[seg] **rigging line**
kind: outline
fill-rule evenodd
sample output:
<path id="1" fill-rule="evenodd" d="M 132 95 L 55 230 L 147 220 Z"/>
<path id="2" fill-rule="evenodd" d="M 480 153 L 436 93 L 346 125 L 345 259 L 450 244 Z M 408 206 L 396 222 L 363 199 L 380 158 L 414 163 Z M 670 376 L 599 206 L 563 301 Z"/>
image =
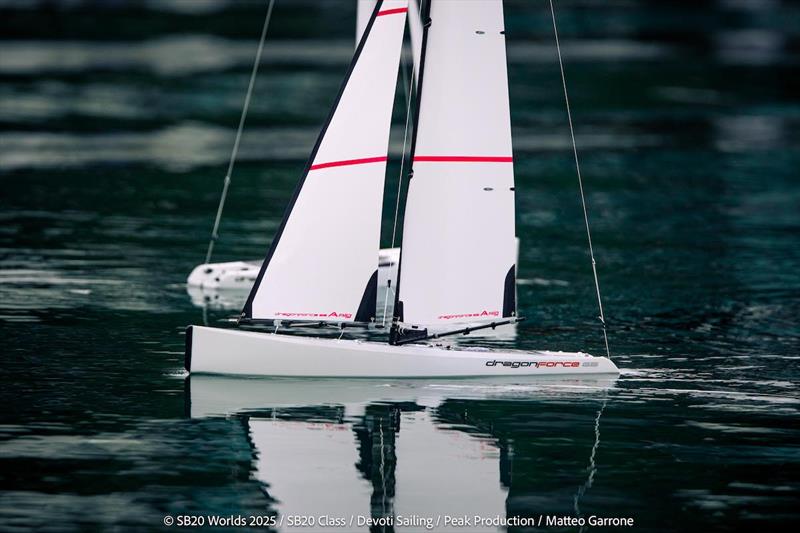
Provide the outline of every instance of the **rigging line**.
<path id="1" fill-rule="evenodd" d="M 205 262 L 206 264 L 210 262 L 212 256 L 215 242 L 220 238 L 218 231 L 231 180 L 232 173 L 237 155 L 250 102 L 266 37 L 274 6 L 275 0 L 270 0 L 263 25 L 259 43 L 257 50 L 239 123 L 227 170 L 212 232 L 207 251 Z"/>
<path id="2" fill-rule="evenodd" d="M 413 63 L 413 49 L 412 52 L 412 69 L 410 78 L 408 80 L 408 86 L 406 90 L 407 99 L 406 106 L 406 114 L 401 163 L 398 182 L 391 244 L 391 249 L 395 248 L 398 220 L 403 179 L 404 165 L 405 161 L 411 112 L 411 106 L 413 99 L 411 96 L 413 90 L 416 71 L 416 64 Z M 391 289 L 390 284 L 386 286 L 382 325 L 385 327 L 387 317 L 389 290 Z M 404 74 L 404 81 L 405 83 L 406 79 Z M 404 83 L 404 89 L 406 88 L 406 84 Z M 405 75 L 405 69 L 403 71 Z"/>
<path id="3" fill-rule="evenodd" d="M 597 470 L 596 457 L 600 442 L 600 421 L 608 401 L 608 392 L 605 391 L 602 404 L 598 411 L 594 421 L 594 433 L 595 439 L 591 451 L 587 468 L 588 476 L 584 484 L 579 487 L 577 492 L 574 497 L 574 510 L 576 518 L 581 518 L 580 502 L 581 498 L 585 495 L 586 491 L 592 487 Z M 579 533 L 581 533 L 586 530 L 585 526 L 582 526 Z"/>
<path id="4" fill-rule="evenodd" d="M 586 230 L 587 234 L 588 244 L 596 292 L 599 310 L 599 318 L 602 325 L 603 337 L 607 356 L 610 360 L 610 353 L 607 335 L 605 318 L 604 314 L 595 258 L 593 253 L 593 249 L 588 214 L 579 162 L 569 101 L 564 68 L 562 58 L 554 9 L 553 0 L 549 0 L 550 9 L 552 20 L 564 95 L 575 164 L 577 174 Z"/>

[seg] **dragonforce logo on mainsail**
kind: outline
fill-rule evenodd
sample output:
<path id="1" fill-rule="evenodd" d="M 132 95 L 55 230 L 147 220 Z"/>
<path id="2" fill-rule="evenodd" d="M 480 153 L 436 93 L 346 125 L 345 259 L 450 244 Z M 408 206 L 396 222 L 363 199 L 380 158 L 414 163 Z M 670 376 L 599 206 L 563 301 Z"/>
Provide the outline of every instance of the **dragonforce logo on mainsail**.
<path id="1" fill-rule="evenodd" d="M 489 360 L 484 364 L 488 367 L 501 366 L 513 368 L 523 368 L 527 367 L 544 368 L 553 368 L 557 367 L 570 368 L 580 367 L 580 361 L 507 361 Z"/>
<path id="2" fill-rule="evenodd" d="M 328 313 L 297 312 L 276 312 L 275 316 L 291 318 L 331 318 L 350 319 L 353 313 L 335 312 L 336 311 Z"/>
<path id="3" fill-rule="evenodd" d="M 442 315 L 438 316 L 438 319 L 447 320 L 466 318 L 496 317 L 500 316 L 500 312 L 496 310 L 492 311 L 483 310 L 482 312 L 476 313 L 450 314 Z"/>

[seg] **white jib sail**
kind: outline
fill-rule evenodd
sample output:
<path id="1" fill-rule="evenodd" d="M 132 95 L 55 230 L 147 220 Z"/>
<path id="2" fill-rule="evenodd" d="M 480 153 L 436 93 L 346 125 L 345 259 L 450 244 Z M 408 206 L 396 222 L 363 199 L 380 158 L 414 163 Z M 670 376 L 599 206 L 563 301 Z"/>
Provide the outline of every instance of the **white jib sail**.
<path id="1" fill-rule="evenodd" d="M 420 62 L 423 28 L 420 16 L 420 6 L 418 0 L 408 0 L 408 23 L 414 69 L 415 76 L 418 77 L 418 69 Z M 361 38 L 369 20 L 377 0 L 357 0 L 356 44 L 357 45 Z"/>
<path id="2" fill-rule="evenodd" d="M 376 4 L 378 0 L 356 0 L 357 6 L 356 33 L 356 45 L 357 47 L 370 20 Z"/>
<path id="3" fill-rule="evenodd" d="M 318 141 L 306 171 L 279 229 L 242 313 L 242 319 L 265 320 L 313 320 L 343 322 L 370 321 L 375 312 L 380 224 L 390 125 L 407 9 L 407 0 L 385 0 L 377 3 L 354 57 L 350 72 Z"/>
<path id="4" fill-rule="evenodd" d="M 398 300 L 403 303 L 394 313 L 405 323 L 435 326 L 497 319 L 515 313 L 514 291 L 516 259 L 513 164 L 503 11 L 501 0 L 473 0 L 467 1 L 431 0 L 430 13 L 431 25 L 427 28 L 422 60 L 418 127 L 414 151 L 413 176 L 409 183 L 404 222 Z"/>

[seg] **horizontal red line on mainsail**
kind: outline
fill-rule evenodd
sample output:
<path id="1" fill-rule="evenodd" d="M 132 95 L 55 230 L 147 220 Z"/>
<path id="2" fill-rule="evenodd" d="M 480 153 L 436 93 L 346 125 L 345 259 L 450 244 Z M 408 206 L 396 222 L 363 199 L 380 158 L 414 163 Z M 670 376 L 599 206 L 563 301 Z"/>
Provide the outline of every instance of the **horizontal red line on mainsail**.
<path id="1" fill-rule="evenodd" d="M 309 170 L 315 170 L 333 167 L 355 165 L 382 162 L 387 161 L 387 156 L 378 156 L 380 157 L 375 157 L 356 159 L 345 160 L 329 162 L 312 165 Z"/>
<path id="2" fill-rule="evenodd" d="M 485 162 L 508 163 L 513 162 L 513 157 L 501 156 L 414 156 L 414 162 Z"/>
<path id="3" fill-rule="evenodd" d="M 376 16 L 380 16 L 396 14 L 403 13 L 407 12 L 407 8 L 397 8 L 395 9 L 391 9 L 378 12 Z"/>

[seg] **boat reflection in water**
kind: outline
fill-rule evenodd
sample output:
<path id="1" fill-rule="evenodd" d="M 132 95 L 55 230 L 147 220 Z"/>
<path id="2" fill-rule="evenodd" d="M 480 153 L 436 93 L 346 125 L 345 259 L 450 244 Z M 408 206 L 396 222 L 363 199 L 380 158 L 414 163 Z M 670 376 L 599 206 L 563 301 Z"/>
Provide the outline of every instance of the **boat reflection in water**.
<path id="1" fill-rule="evenodd" d="M 261 378 L 238 378 L 196 375 L 186 378 L 188 414 L 193 418 L 234 417 L 241 420 L 254 453 L 251 475 L 261 483 L 268 496 L 266 514 L 275 516 L 278 530 L 320 530 L 320 520 L 352 530 L 393 531 L 417 531 L 444 530 L 444 517 L 479 516 L 491 518 L 525 514 L 526 509 L 514 509 L 507 501 L 512 475 L 513 441 L 494 431 L 491 406 L 504 400 L 528 409 L 524 401 L 583 395 L 596 399 L 599 410 L 616 379 L 539 379 L 535 383 L 513 384 L 506 378 L 476 382 L 468 380 L 364 380 Z M 591 451 L 589 476 L 594 476 L 594 457 L 599 445 L 600 410 L 593 416 L 595 439 Z M 461 531 L 497 531 L 496 524 L 456 528 Z M 589 477 L 569 506 L 578 509 L 578 499 L 592 483 Z M 294 516 L 294 527 L 287 523 Z"/>

